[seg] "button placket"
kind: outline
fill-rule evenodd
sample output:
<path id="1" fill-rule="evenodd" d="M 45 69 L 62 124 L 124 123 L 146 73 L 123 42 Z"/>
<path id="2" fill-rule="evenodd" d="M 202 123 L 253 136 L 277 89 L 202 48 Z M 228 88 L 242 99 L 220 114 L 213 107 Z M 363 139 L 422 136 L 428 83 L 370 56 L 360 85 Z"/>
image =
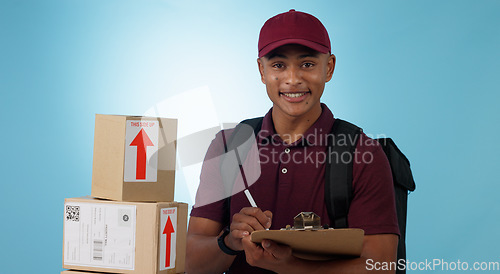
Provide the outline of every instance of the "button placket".
<path id="1" fill-rule="evenodd" d="M 287 147 L 284 149 L 284 153 L 288 155 L 290 158 L 290 151 L 291 151 L 289 147 Z M 285 167 L 284 166 L 281 170 L 282 174 L 286 174 L 288 171 L 289 170 Z"/>

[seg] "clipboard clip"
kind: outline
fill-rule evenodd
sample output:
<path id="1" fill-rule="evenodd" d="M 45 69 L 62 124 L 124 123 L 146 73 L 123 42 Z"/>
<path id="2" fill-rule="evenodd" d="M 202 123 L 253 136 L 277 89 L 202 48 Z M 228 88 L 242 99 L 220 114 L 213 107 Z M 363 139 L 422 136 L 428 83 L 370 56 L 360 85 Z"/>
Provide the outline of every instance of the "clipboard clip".
<path id="1" fill-rule="evenodd" d="M 284 228 L 280 229 L 283 230 L 317 230 L 328 229 L 328 226 L 324 227 L 321 226 L 321 220 L 319 216 L 313 212 L 302 212 L 300 213 L 294 217 L 294 224 L 292 228 L 289 224 Z"/>

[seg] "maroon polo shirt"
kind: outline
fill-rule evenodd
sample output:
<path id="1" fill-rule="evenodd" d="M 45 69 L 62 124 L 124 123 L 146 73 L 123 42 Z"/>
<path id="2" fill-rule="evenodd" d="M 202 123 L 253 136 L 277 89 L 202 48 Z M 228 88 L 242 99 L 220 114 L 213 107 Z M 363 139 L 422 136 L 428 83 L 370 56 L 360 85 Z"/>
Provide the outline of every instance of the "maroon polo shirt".
<path id="1" fill-rule="evenodd" d="M 272 108 L 265 116 L 257 140 L 258 153 L 250 151 L 246 160 L 257 158 L 260 162 L 260 175 L 249 181 L 249 189 L 258 207 L 264 211 L 269 209 L 273 214 L 271 229 L 280 229 L 288 224 L 293 225 L 293 218 L 300 212 L 314 212 L 320 216 L 322 224 L 331 224 L 324 201 L 325 163 L 327 147 L 326 139 L 335 121 L 331 112 L 326 105 L 322 104 L 322 113 L 318 119 L 299 140 L 292 144 L 287 144 L 275 133 L 272 117 Z M 399 234 L 395 205 L 392 177 L 388 161 L 378 142 L 362 134 L 356 148 L 353 169 L 353 197 L 348 216 L 349 227 L 364 229 L 366 235 L 388 233 Z M 234 130 L 227 130 L 218 133 L 209 148 L 203 165 L 195 204 L 191 212 L 191 216 L 207 218 L 228 225 L 228 216 L 232 216 L 243 208 L 251 206 L 240 186 L 233 188 L 229 215 L 225 207 L 220 165 L 220 155 L 224 153 L 224 141 L 229 139 Z M 230 270 L 234 273 L 268 273 L 259 269 L 251 267 L 246 263 L 244 254 L 237 256 Z M 255 167 L 246 168 L 249 174 Z"/>

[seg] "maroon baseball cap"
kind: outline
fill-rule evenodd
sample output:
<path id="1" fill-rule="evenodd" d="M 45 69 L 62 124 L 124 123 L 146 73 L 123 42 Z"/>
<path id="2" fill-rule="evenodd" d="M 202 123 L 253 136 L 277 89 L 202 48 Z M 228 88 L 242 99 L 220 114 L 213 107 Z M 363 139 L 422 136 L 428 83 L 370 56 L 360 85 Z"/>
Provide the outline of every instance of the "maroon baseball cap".
<path id="1" fill-rule="evenodd" d="M 299 44 L 313 49 L 322 53 L 330 53 L 331 49 L 330 40 L 327 31 L 321 22 L 315 17 L 309 14 L 291 9 L 290 11 L 279 14 L 267 20 L 261 29 L 258 44 L 258 54 L 259 58 L 267 54 L 278 47 L 288 44 Z"/>

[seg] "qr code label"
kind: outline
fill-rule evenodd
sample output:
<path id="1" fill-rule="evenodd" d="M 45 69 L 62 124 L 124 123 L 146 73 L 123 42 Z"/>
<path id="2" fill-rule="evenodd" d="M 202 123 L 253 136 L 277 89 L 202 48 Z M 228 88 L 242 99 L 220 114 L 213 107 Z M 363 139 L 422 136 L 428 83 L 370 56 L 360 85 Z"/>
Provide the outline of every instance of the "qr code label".
<path id="1" fill-rule="evenodd" d="M 66 221 L 72 221 L 79 222 L 80 218 L 80 206 L 66 206 Z"/>

